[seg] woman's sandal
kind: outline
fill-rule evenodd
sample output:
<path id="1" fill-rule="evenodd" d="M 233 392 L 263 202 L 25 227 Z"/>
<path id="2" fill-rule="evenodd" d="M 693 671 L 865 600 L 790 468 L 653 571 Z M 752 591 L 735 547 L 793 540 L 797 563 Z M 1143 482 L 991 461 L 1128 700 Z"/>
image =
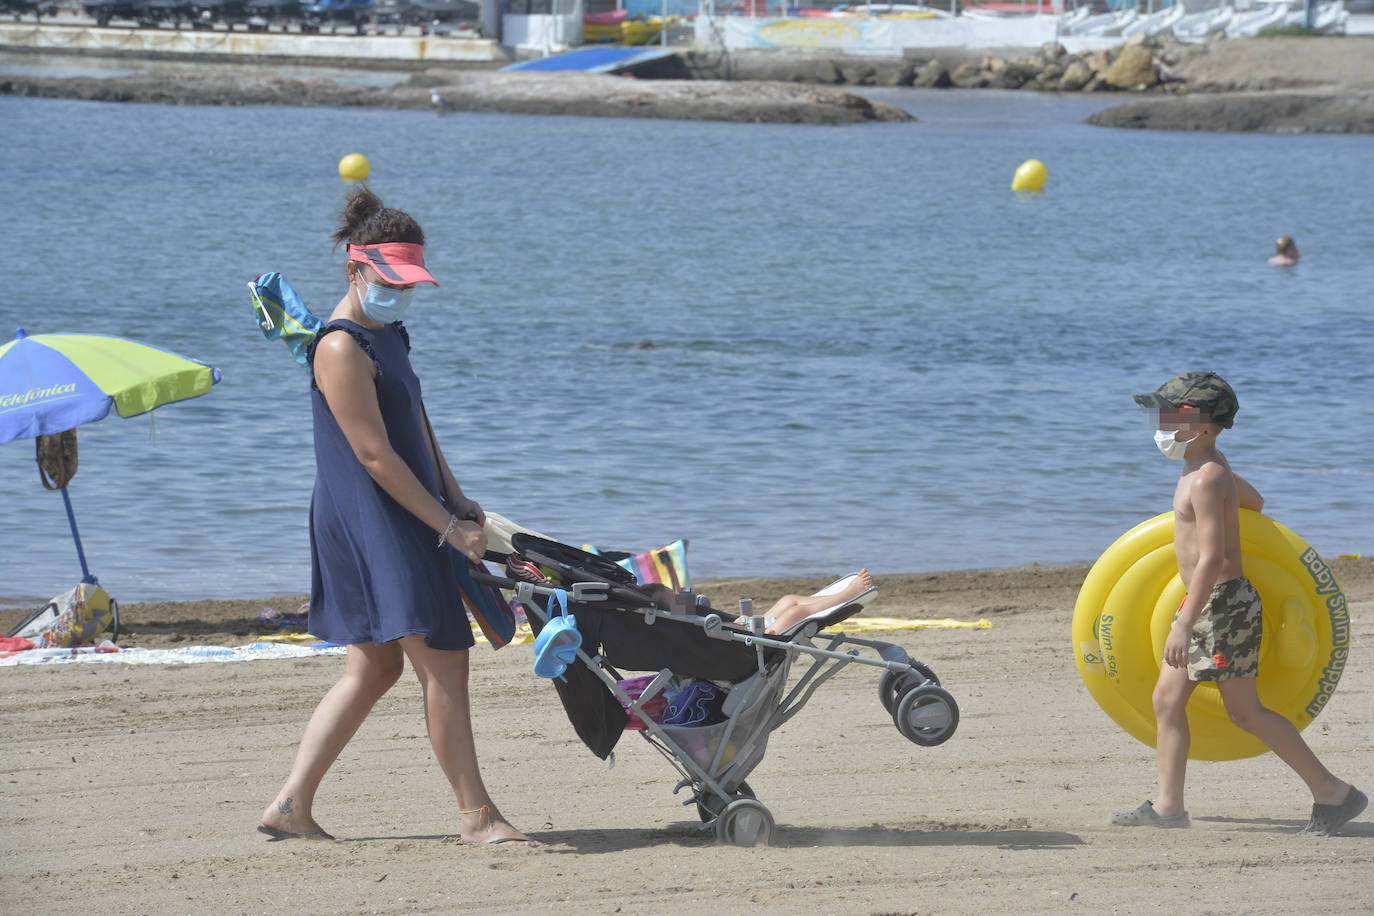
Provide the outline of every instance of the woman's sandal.
<path id="1" fill-rule="evenodd" d="M 319 830 L 296 833 L 286 831 L 260 824 L 257 828 L 258 832 L 268 835 L 271 842 L 294 839 L 311 840 L 315 839 L 324 840 L 332 840 L 336 838 L 321 829 Z"/>
<path id="2" fill-rule="evenodd" d="M 468 841 L 462 841 L 469 845 L 491 845 L 514 844 L 524 844 L 530 846 L 540 845 L 537 841 L 521 836 L 503 837 L 490 840 L 483 843 Z M 460 816 L 485 812 L 485 816 L 489 825 L 492 821 L 489 806 L 484 804 L 476 808 L 468 809 L 459 809 Z"/>

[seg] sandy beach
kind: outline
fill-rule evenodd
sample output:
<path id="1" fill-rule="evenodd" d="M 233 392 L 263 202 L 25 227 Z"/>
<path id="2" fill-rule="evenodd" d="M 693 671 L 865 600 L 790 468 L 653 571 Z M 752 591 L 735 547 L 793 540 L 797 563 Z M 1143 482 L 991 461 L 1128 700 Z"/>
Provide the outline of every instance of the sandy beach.
<path id="1" fill-rule="evenodd" d="M 1374 903 L 1374 816 L 1366 813 L 1337 838 L 1296 837 L 1310 804 L 1299 781 L 1272 755 L 1229 763 L 1193 763 L 1189 778 L 1193 831 L 1133 831 L 1105 826 L 1110 810 L 1133 807 L 1152 793 L 1154 754 L 1115 726 L 1082 688 L 1068 645 L 1072 608 L 1085 568 L 1033 567 L 877 578 L 881 592 L 864 614 L 909 618 L 988 619 L 993 628 L 901 631 L 882 634 L 934 668 L 962 706 L 960 730 L 943 746 L 922 749 L 901 738 L 876 700 L 876 672 L 851 666 L 825 685 L 801 714 L 778 730 L 749 782 L 779 822 L 773 848 L 718 847 L 672 794 L 673 770 L 634 734 L 622 739 L 611 769 L 576 739 L 550 684 L 531 675 L 529 646 L 473 650 L 474 721 L 488 785 L 509 818 L 545 844 L 536 849 L 466 847 L 456 841 L 456 806 L 427 746 L 417 684 L 409 675 L 381 702 L 325 781 L 315 814 L 340 841 L 271 843 L 254 831 L 259 812 L 285 774 L 305 720 L 343 662 L 331 657 L 181 666 L 65 665 L 0 669 L 5 691 L 3 908 L 8 912 L 217 913 L 446 913 L 479 907 L 485 912 L 633 913 L 646 911 L 812 913 L 1152 912 L 1368 913 Z M 1331 769 L 1368 788 L 1374 783 L 1374 669 L 1364 648 L 1374 636 L 1374 559 L 1333 562 L 1351 605 L 1354 651 L 1332 703 L 1305 735 Z M 294 611 L 293 598 L 126 606 L 127 646 L 240 645 L 256 634 L 250 620 L 266 605 Z M 763 600 L 822 580 L 733 580 L 697 586 L 723 608 L 744 594 Z"/>

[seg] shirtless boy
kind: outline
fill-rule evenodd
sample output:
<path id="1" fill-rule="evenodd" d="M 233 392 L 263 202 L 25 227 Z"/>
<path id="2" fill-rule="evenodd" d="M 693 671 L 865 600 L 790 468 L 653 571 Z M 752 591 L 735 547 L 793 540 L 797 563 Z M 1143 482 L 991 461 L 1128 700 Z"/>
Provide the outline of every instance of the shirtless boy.
<path id="1" fill-rule="evenodd" d="M 1184 780 L 1190 737 L 1185 706 L 1200 681 L 1216 682 L 1230 720 L 1257 737 L 1297 773 L 1313 794 L 1312 816 L 1302 834 L 1333 835 L 1367 806 L 1367 796 L 1329 772 L 1309 748 L 1292 722 L 1261 704 L 1256 687 L 1262 623 L 1260 598 L 1243 573 L 1238 509 L 1260 510 L 1264 501 L 1254 487 L 1233 471 L 1216 445 L 1219 433 L 1232 426 L 1239 405 L 1231 387 L 1214 372 L 1188 372 L 1164 384 L 1154 392 L 1134 396 L 1136 402 L 1158 416 L 1154 441 L 1166 456 L 1184 463 L 1174 496 L 1175 550 L 1181 578 L 1188 591 L 1165 643 L 1163 664 L 1152 698 L 1157 721 L 1158 794 L 1132 811 L 1112 814 L 1112 825 L 1188 828 L 1191 824 L 1184 806 Z"/>

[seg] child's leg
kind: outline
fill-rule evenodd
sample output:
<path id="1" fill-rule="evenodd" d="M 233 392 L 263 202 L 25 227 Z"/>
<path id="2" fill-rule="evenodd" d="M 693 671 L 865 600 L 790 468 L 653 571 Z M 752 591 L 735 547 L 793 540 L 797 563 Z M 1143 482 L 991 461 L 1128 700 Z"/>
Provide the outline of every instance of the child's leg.
<path id="1" fill-rule="evenodd" d="M 848 602 L 874 586 L 868 569 L 864 567 L 847 587 L 835 594 L 804 596 L 792 594 L 782 596 L 764 615 L 767 619 L 766 632 L 772 634 L 783 632 L 799 621 L 827 608 Z"/>
<path id="2" fill-rule="evenodd" d="M 1257 693 L 1255 677 L 1222 679 L 1218 684 L 1228 716 L 1236 725 L 1257 737 L 1296 772 L 1312 792 L 1314 801 L 1319 804 L 1336 805 L 1345 799 L 1350 786 L 1329 772 L 1307 745 L 1296 728 L 1289 720 L 1262 705 Z"/>
<path id="3" fill-rule="evenodd" d="M 1157 722 L 1158 793 L 1154 802 L 1154 809 L 1162 818 L 1176 815 L 1184 811 L 1184 788 L 1187 760 L 1190 744 L 1190 731 L 1186 715 L 1186 706 L 1198 682 L 1189 679 L 1187 669 L 1163 665 L 1153 695 L 1153 704 Z"/>

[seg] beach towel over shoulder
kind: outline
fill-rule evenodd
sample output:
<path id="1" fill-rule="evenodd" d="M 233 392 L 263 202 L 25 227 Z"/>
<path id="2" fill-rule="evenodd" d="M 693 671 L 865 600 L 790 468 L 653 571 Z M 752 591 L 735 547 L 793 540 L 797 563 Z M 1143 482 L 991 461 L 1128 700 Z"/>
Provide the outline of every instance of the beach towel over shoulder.
<path id="1" fill-rule="evenodd" d="M 265 337 L 270 340 L 279 339 L 285 343 L 300 366 L 308 371 L 307 356 L 309 345 L 317 335 L 324 322 L 307 308 L 301 298 L 284 276 L 277 272 L 266 272 L 248 283 L 258 324 Z"/>

